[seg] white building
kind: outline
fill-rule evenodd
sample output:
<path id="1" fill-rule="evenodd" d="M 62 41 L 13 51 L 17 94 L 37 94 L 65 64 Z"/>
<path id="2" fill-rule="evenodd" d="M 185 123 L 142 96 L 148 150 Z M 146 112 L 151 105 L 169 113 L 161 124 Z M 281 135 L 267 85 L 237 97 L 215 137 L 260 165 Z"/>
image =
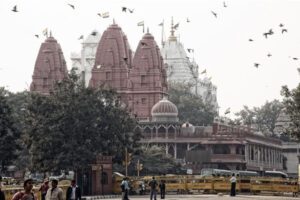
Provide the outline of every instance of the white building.
<path id="1" fill-rule="evenodd" d="M 98 31 L 94 30 L 91 34 L 87 36 L 87 37 L 82 43 L 82 48 L 80 53 L 74 53 L 74 51 L 71 55 L 72 67 L 74 67 L 78 69 L 78 74 L 79 74 L 84 78 L 85 84 L 87 87 L 91 78 L 91 72 L 94 65 L 96 52 L 99 41 L 100 41 L 101 35 Z"/>
<path id="2" fill-rule="evenodd" d="M 195 95 L 200 95 L 205 103 L 209 103 L 214 106 L 216 110 L 218 110 L 217 95 L 217 87 L 211 82 L 210 78 L 205 77 L 201 79 L 199 76 L 199 67 L 193 59 L 192 60 L 188 57 L 183 45 L 177 38 L 174 34 L 175 30 L 172 21 L 171 30 L 171 34 L 167 41 L 163 42 L 162 46 L 161 51 L 166 67 L 167 75 L 167 79 L 169 83 L 175 82 L 176 83 L 185 83 L 191 85 L 191 90 Z M 189 49 L 190 53 L 194 49 Z M 204 71 L 204 69 L 201 70 Z"/>

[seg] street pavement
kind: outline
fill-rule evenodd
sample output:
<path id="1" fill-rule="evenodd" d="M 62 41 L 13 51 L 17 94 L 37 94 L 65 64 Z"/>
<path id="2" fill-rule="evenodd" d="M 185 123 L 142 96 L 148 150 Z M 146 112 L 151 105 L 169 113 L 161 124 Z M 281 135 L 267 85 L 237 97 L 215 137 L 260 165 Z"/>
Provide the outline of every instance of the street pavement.
<path id="1" fill-rule="evenodd" d="M 227 194 L 226 194 L 222 196 L 220 195 L 166 195 L 166 200 L 194 200 L 198 199 L 211 200 L 233 200 L 231 199 L 240 200 L 285 200 L 300 199 L 299 197 L 292 197 L 292 195 L 290 194 L 285 195 L 287 196 L 269 196 L 249 195 L 238 195 L 234 197 L 231 197 Z M 145 196 L 129 196 L 129 199 L 132 200 L 149 200 L 151 196 L 147 195 L 143 195 Z M 113 198 L 111 199 L 121 200 L 121 196 L 120 198 Z M 159 196 L 157 196 L 157 200 L 160 200 Z"/>

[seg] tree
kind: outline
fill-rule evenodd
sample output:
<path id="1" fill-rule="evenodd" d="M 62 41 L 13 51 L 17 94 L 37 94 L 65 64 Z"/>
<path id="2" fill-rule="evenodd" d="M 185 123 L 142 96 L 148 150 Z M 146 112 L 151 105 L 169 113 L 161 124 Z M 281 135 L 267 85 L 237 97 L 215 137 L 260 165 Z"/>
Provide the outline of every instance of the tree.
<path id="1" fill-rule="evenodd" d="M 16 141 L 19 136 L 19 133 L 15 126 L 13 117 L 12 110 L 7 101 L 9 93 L 4 88 L 0 88 L 0 151 L 1 171 L 5 171 L 7 166 L 13 162 L 16 157 L 16 151 L 18 148 Z"/>
<path id="2" fill-rule="evenodd" d="M 207 125 L 212 123 L 214 118 L 218 114 L 214 110 L 212 105 L 208 104 L 204 104 L 202 99 L 200 96 L 193 94 L 190 90 L 190 86 L 186 84 L 180 83 L 173 83 L 169 85 L 169 100 L 175 104 L 177 106 L 179 114 L 178 116 L 180 120 L 180 121 L 185 122 L 187 121 L 194 125 Z"/>
<path id="3" fill-rule="evenodd" d="M 56 84 L 52 92 L 48 96 L 33 93 L 28 106 L 27 127 L 29 137 L 27 141 L 30 151 L 32 162 L 32 168 L 41 171 L 58 171 L 62 169 L 71 170 L 81 169 L 92 163 L 98 154 L 106 155 L 119 156 L 123 153 L 120 148 L 126 146 L 130 149 L 134 147 L 139 137 L 132 133 L 136 123 L 129 115 L 127 111 L 123 109 L 115 92 L 111 90 L 85 88 L 83 83 L 73 70 L 66 79 Z"/>
<path id="4" fill-rule="evenodd" d="M 248 106 L 244 106 L 242 110 L 234 114 L 238 117 L 235 121 L 236 124 L 253 125 L 254 125 L 261 131 L 266 133 L 267 132 L 271 132 L 273 135 L 276 121 L 283 107 L 282 103 L 281 102 L 277 100 L 272 100 L 274 101 L 268 102 L 268 101 L 263 105 L 260 107 L 253 107 L 251 110 Z"/>
<path id="5" fill-rule="evenodd" d="M 291 120 L 292 124 L 291 122 L 288 132 L 290 132 L 287 134 L 289 134 L 296 138 L 300 139 L 300 84 L 294 89 L 290 90 L 287 86 L 283 86 L 281 91 L 281 95 L 284 97 L 283 101 L 284 107 L 285 105 L 286 112 L 289 116 Z"/>
<path id="6" fill-rule="evenodd" d="M 140 175 L 151 175 L 164 174 L 173 173 L 177 174 L 180 173 L 181 165 L 175 162 L 175 160 L 170 155 L 166 155 L 165 150 L 163 147 L 155 145 L 149 146 L 145 146 L 143 145 L 138 148 L 136 148 L 130 164 L 128 170 L 129 168 L 129 175 L 136 175 L 137 171 L 136 167 L 139 159 L 139 163 L 143 165 L 143 169 L 140 171 Z M 120 165 L 114 165 L 114 170 L 119 171 L 124 173 L 124 167 Z"/>

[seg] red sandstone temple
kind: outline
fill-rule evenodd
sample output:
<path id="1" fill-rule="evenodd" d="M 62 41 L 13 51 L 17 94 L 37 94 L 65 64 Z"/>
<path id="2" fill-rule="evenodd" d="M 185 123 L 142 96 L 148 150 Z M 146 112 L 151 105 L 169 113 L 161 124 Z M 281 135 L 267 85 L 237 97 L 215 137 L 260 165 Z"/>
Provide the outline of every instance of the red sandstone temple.
<path id="1" fill-rule="evenodd" d="M 63 80 L 67 75 L 68 71 L 66 66 L 66 62 L 63 55 L 63 52 L 60 45 L 50 32 L 50 37 L 47 38 L 44 43 L 42 43 L 37 57 L 32 78 L 32 82 L 30 86 L 30 91 L 34 92 L 38 92 L 42 94 L 49 94 L 55 83 L 55 82 Z"/>

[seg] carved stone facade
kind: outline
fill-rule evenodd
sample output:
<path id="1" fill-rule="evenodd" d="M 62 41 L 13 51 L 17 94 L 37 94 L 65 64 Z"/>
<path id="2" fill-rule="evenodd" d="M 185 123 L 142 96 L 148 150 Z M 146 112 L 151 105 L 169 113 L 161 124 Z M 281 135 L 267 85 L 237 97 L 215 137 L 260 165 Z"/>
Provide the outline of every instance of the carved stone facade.
<path id="1" fill-rule="evenodd" d="M 50 35 L 41 45 L 36 61 L 32 77 L 32 81 L 30 87 L 30 91 L 34 92 L 38 92 L 42 94 L 49 94 L 55 83 L 55 82 L 63 80 L 67 76 L 68 70 L 67 72 L 66 62 L 64 58 L 63 52 L 60 45 L 54 37 L 53 38 L 51 33 Z"/>
<path id="2" fill-rule="evenodd" d="M 162 56 L 153 36 L 149 33 L 146 33 L 140 41 L 133 59 L 131 50 L 126 36 L 118 25 L 114 23 L 102 35 L 96 54 L 96 58 L 94 66 L 92 70 L 92 76 L 89 85 L 92 87 L 98 87 L 102 86 L 114 89 L 117 91 L 122 102 L 126 104 L 131 113 L 141 120 L 149 119 L 151 116 L 151 110 L 153 105 L 167 94 L 166 73 L 163 64 Z"/>

